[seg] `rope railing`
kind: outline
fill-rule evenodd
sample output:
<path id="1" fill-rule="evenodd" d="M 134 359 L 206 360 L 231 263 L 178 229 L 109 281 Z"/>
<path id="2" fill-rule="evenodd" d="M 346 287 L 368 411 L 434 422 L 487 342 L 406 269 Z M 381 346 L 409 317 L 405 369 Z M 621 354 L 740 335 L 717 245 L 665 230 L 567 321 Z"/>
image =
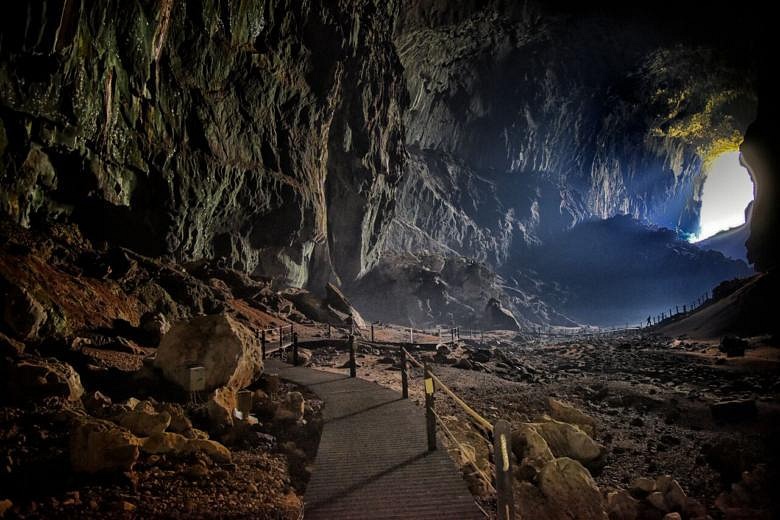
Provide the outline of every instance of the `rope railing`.
<path id="1" fill-rule="evenodd" d="M 509 520 L 514 518 L 514 507 L 510 450 L 511 427 L 507 421 L 500 420 L 493 424 L 471 407 L 433 373 L 427 363 L 420 363 L 403 346 L 400 350 L 401 360 L 402 392 L 403 398 L 408 398 L 408 377 L 407 362 L 424 371 L 424 382 L 428 451 L 435 451 L 437 446 L 436 435 L 437 425 L 453 441 L 460 451 L 496 494 L 498 501 L 498 519 Z M 466 450 L 443 420 L 436 412 L 434 394 L 436 389 L 440 390 L 455 402 L 476 426 L 481 434 L 486 436 L 493 446 L 495 470 L 495 483 L 480 469 L 476 459 L 476 450 L 472 459 L 469 455 L 469 450 Z"/>
<path id="2" fill-rule="evenodd" d="M 472 457 L 471 454 L 456 437 L 449 428 L 441 417 L 434 411 L 434 416 L 437 422 L 445 433 L 458 448 L 460 452 L 464 457 L 474 468 L 494 493 L 498 493 L 492 482 L 492 479 L 479 468 L 478 462 L 476 459 L 476 453 L 475 449 Z"/>

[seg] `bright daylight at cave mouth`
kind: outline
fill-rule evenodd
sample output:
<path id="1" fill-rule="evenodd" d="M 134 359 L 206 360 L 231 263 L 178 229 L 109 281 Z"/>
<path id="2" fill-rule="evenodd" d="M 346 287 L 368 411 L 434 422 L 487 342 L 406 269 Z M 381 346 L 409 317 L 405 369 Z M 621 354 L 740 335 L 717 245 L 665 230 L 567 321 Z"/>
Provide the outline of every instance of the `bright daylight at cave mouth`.
<path id="1" fill-rule="evenodd" d="M 722 154 L 715 159 L 710 167 L 703 187 L 702 202 L 700 220 L 701 230 L 694 240 L 703 240 L 723 231 L 745 224 L 747 206 L 754 200 L 754 186 L 748 170 L 740 163 L 740 152 L 736 151 Z"/>

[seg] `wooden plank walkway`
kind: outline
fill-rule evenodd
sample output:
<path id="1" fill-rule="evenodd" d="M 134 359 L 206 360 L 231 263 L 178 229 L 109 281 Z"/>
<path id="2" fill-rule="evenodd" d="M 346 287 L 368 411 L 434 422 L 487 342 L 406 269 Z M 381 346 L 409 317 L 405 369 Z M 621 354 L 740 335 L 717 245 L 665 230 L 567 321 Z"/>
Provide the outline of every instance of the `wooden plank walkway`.
<path id="1" fill-rule="evenodd" d="M 324 425 L 312 476 L 305 493 L 305 519 L 484 519 L 454 463 L 443 449 L 428 453 L 427 447 L 424 410 L 401 397 L 399 393 L 364 380 L 344 375 L 288 365 L 273 359 L 265 359 L 266 373 L 278 374 L 281 378 L 307 387 L 322 399 Z"/>

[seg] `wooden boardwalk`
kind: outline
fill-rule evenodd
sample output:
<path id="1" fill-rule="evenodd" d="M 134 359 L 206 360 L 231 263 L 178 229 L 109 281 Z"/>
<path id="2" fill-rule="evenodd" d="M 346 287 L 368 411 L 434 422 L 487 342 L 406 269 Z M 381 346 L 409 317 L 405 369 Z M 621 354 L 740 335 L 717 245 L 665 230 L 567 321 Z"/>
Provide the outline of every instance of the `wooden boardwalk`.
<path id="1" fill-rule="evenodd" d="M 307 387 L 322 399 L 324 425 L 312 476 L 305 493 L 305 519 L 484 519 L 454 463 L 443 450 L 428 452 L 424 411 L 408 400 L 402 399 L 399 393 L 364 380 L 344 375 L 288 365 L 273 359 L 265 359 L 265 370 L 284 379 Z"/>

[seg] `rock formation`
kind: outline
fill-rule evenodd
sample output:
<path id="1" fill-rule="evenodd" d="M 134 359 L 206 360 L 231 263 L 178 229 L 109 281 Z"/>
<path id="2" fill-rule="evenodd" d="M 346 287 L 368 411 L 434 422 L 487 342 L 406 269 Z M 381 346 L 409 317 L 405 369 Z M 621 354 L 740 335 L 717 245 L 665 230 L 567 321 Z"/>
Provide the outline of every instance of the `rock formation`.
<path id="1" fill-rule="evenodd" d="M 205 386 L 202 390 L 212 390 L 222 387 L 228 387 L 234 390 L 246 387 L 262 372 L 263 364 L 259 341 L 254 333 L 229 315 L 218 315 L 198 317 L 175 325 L 163 338 L 157 351 L 154 365 L 161 370 L 165 377 L 185 390 L 189 389 L 189 368 L 195 366 L 203 367 L 205 372 Z"/>
<path id="2" fill-rule="evenodd" d="M 2 167 L 1 210 L 25 226 L 66 217 L 78 222 L 90 237 L 110 241 L 150 255 L 170 254 L 181 260 L 222 257 L 243 270 L 281 277 L 290 285 L 302 286 L 314 278 L 319 289 L 329 279 L 349 281 L 375 261 L 392 201 L 392 189 L 403 169 L 402 115 L 406 102 L 400 66 L 390 38 L 398 3 L 381 1 L 297 3 L 288 1 L 193 4 L 171 0 L 141 3 L 36 0 L 30 4 L 9 6 L 2 20 L 3 43 L 0 52 L 0 156 Z"/>

